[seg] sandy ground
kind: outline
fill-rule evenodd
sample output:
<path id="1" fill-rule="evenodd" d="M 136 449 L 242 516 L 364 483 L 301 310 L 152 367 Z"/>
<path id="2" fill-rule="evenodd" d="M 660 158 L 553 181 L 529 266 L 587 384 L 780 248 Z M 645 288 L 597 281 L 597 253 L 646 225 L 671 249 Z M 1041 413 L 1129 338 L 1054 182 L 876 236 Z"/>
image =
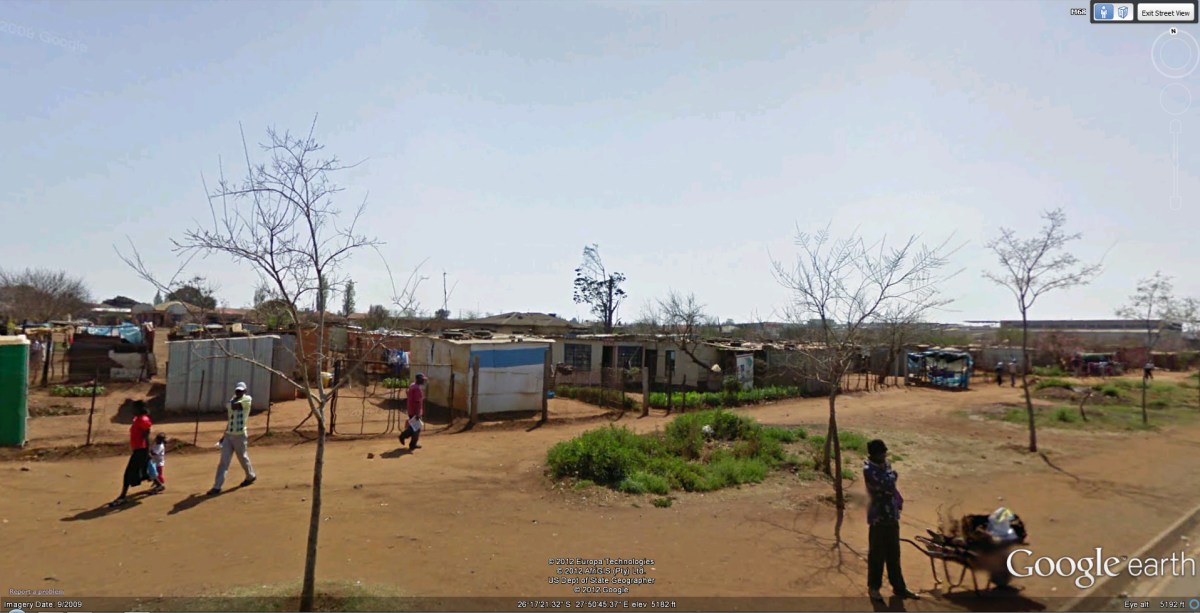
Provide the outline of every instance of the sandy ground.
<path id="1" fill-rule="evenodd" d="M 636 586 L 623 598 L 754 597 L 845 597 L 840 606 L 871 609 L 865 595 L 865 494 L 860 481 L 852 482 L 841 556 L 831 549 L 834 519 L 829 484 L 778 474 L 762 484 L 706 494 L 678 494 L 671 508 L 654 508 L 648 498 L 564 487 L 544 477 L 544 454 L 552 444 L 609 422 L 603 411 L 573 401 L 554 399 L 550 424 L 532 430 L 533 420 L 481 425 L 468 431 L 434 422 L 415 454 L 401 449 L 394 435 L 350 436 L 387 430 L 387 410 L 343 398 L 338 419 L 339 436 L 328 446 L 318 572 L 321 580 L 386 585 L 418 597 L 481 596 L 517 598 L 579 598 L 567 587 L 547 584 L 555 557 L 653 558 L 646 571 L 656 584 Z M 95 440 L 114 443 L 79 452 L 53 451 L 37 459 L 34 450 L 79 445 L 86 430 L 87 414 L 31 419 L 31 450 L 0 455 L 0 542 L 13 554 L 0 561 L 0 590 L 52 588 L 72 597 L 217 594 L 242 587 L 293 583 L 300 578 L 309 513 L 313 444 L 289 433 L 306 414 L 299 402 L 276 405 L 271 416 L 274 436 L 257 439 L 250 453 L 260 478 L 255 485 L 208 498 L 200 496 L 212 483 L 221 418 L 199 422 L 198 446 L 168 456 L 168 491 L 112 512 L 102 508 L 119 490 L 128 417 L 118 409 L 137 389 L 111 391 L 92 420 Z M 1184 424 L 1157 431 L 1106 433 L 1042 429 L 1043 457 L 1022 450 L 1028 438 L 1022 427 L 966 415 L 983 407 L 1020 402 L 1019 390 L 983 385 L 969 392 L 899 389 L 839 399 L 840 427 L 885 439 L 903 458 L 896 466 L 907 503 L 902 532 L 906 538 L 938 525 L 940 513 L 987 512 L 1004 504 L 1023 516 L 1036 556 L 1086 555 L 1097 547 L 1120 554 L 1132 552 L 1200 500 L 1200 471 L 1195 470 L 1200 426 Z M 1022 593 L 984 597 L 935 591 L 906 609 L 1040 610 L 1056 608 L 1078 592 L 1069 579 L 1018 579 Z M 827 418 L 827 400 L 813 398 L 740 409 L 767 424 L 806 426 L 820 433 Z M 927 560 L 905 545 L 903 566 L 911 588 L 935 590 Z M 648 419 L 628 415 L 615 422 L 641 432 L 663 427 L 669 418 L 655 410 Z M 187 416 L 155 426 L 190 444 L 197 424 Z M 266 414 L 252 418 L 252 436 L 265 432 Z M 235 484 L 243 477 L 235 462 L 228 481 Z M 837 608 L 828 600 L 813 600 L 811 608 Z M 33 404 L 64 403 L 35 396 Z"/>

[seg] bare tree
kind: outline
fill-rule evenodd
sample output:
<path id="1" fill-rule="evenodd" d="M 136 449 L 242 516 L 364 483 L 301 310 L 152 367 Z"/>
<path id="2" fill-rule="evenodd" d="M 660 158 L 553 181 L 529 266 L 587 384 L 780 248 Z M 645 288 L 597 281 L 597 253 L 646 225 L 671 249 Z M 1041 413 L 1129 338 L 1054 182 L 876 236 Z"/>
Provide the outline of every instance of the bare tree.
<path id="1" fill-rule="evenodd" d="M 815 372 L 816 378 L 829 386 L 829 422 L 821 469 L 832 477 L 838 515 L 835 530 L 836 543 L 840 545 L 845 502 L 842 474 L 842 459 L 837 422 L 836 404 L 843 380 L 869 336 L 868 326 L 891 309 L 918 311 L 935 300 L 938 284 L 946 278 L 940 275 L 949 258 L 946 241 L 931 248 L 919 244 L 917 235 L 896 246 L 889 246 L 885 238 L 869 244 L 856 231 L 846 239 L 832 240 L 828 228 L 815 234 L 798 230 L 796 242 L 800 252 L 793 265 L 772 259 L 775 279 L 792 293 L 792 301 L 787 310 L 790 319 L 800 324 L 808 342 L 800 350 Z"/>
<path id="2" fill-rule="evenodd" d="M 1061 208 L 1042 213 L 1045 224 L 1034 237 L 1024 239 L 1019 237 L 1013 229 L 1002 228 L 999 236 L 989 241 L 987 246 L 998 258 L 1001 267 L 998 272 L 984 271 L 984 277 L 1010 290 L 1017 302 L 1022 321 L 1021 341 L 1023 365 L 1021 371 L 1030 435 L 1030 452 L 1037 452 L 1037 440 L 1035 416 L 1028 380 L 1030 369 L 1028 327 L 1028 313 L 1040 296 L 1052 291 L 1085 285 L 1101 270 L 1101 264 L 1085 264 L 1066 250 L 1070 243 L 1081 238 L 1081 233 L 1067 234 L 1065 230 L 1066 218 Z"/>
<path id="3" fill-rule="evenodd" d="M 11 318 L 24 320 L 28 319 L 42 322 L 79 315 L 88 309 L 90 294 L 85 282 L 62 271 L 28 268 L 20 271 L 7 271 L 0 269 L 0 303 Z"/>
<path id="4" fill-rule="evenodd" d="M 658 300 L 658 311 L 668 335 L 691 360 L 706 370 L 712 370 L 713 364 L 696 356 L 696 349 L 703 341 L 702 335 L 703 329 L 714 324 L 713 319 L 705 313 L 705 306 L 698 301 L 692 292 L 685 296 L 671 289 L 666 298 Z"/>
<path id="5" fill-rule="evenodd" d="M 578 304 L 588 304 L 603 326 L 604 333 L 612 333 L 616 321 L 616 314 L 620 304 L 627 294 L 620 286 L 626 279 L 624 274 L 618 272 L 608 273 L 600 256 L 598 245 L 594 244 L 584 248 L 582 264 L 575 270 L 576 276 L 574 283 L 574 301 Z"/>
<path id="6" fill-rule="evenodd" d="M 893 373 L 896 367 L 897 358 L 902 354 L 906 346 L 913 342 L 920 330 L 922 311 L 932 307 L 915 309 L 903 304 L 894 304 L 886 307 L 880 314 L 875 332 L 877 341 L 883 346 L 887 347 L 887 359 L 882 371 L 878 373 L 877 386 L 886 386 L 888 379 Z"/>
<path id="7" fill-rule="evenodd" d="M 1150 362 L 1152 353 L 1162 337 L 1162 333 L 1169 325 L 1181 323 L 1183 318 L 1187 316 L 1184 312 L 1187 305 L 1174 297 L 1172 278 L 1157 271 L 1152 277 L 1140 280 L 1135 293 L 1129 298 L 1129 302 L 1115 311 L 1118 317 L 1134 320 L 1139 320 L 1143 323 L 1146 334 L 1145 339 L 1146 359 Z M 1144 373 L 1143 379 L 1141 403 L 1143 423 L 1148 425 L 1147 397 L 1148 385 L 1148 373 Z"/>
<path id="8" fill-rule="evenodd" d="M 316 325 L 315 344 L 297 342 L 300 363 L 307 364 L 311 355 L 322 361 L 327 351 L 325 309 L 305 314 L 300 304 L 323 303 L 322 291 L 343 284 L 342 265 L 355 253 L 381 244 L 356 230 L 366 202 L 344 224 L 341 211 L 334 207 L 333 197 L 343 190 L 332 182 L 329 175 L 353 167 L 341 164 L 335 157 L 321 158 L 323 147 L 313 138 L 316 118 L 304 139 L 270 129 L 262 149 L 269 161 L 253 165 L 242 134 L 247 167 L 245 178 L 237 182 L 226 180 L 223 173 L 215 190 L 207 190 L 212 226 L 199 225 L 185 231 L 182 238 L 173 241 L 175 251 L 190 259 L 196 255 L 221 254 L 255 269 L 270 286 L 271 292 L 296 323 Z M 255 364 L 286 380 L 304 394 L 317 425 L 316 449 L 313 468 L 312 500 L 300 610 L 313 611 L 327 420 L 327 408 L 336 390 L 346 379 L 326 388 L 322 378 L 300 367 L 298 377 L 259 363 Z M 145 278 L 163 288 L 135 250 L 132 256 L 121 256 Z M 398 302 L 411 301 L 412 286 L 407 286 L 393 298 Z"/>

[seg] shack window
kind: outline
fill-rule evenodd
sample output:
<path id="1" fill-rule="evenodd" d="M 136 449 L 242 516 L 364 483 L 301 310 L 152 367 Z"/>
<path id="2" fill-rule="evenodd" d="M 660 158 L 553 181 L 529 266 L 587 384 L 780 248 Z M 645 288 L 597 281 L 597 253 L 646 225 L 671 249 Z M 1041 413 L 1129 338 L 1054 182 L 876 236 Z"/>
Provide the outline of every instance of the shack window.
<path id="1" fill-rule="evenodd" d="M 642 368 L 642 348 L 639 346 L 620 346 L 618 350 L 618 366 L 622 368 Z"/>
<path id="2" fill-rule="evenodd" d="M 590 345 L 568 343 L 564 345 L 564 362 L 579 371 L 591 371 L 591 359 L 592 349 Z"/>

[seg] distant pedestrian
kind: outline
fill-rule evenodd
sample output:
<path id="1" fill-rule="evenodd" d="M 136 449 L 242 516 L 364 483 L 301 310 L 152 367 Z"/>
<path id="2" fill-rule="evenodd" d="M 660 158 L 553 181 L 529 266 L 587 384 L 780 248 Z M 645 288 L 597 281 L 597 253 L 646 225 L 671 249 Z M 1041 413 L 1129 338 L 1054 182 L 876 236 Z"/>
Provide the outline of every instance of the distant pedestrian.
<path id="1" fill-rule="evenodd" d="M 29 366 L 30 386 L 34 383 L 39 372 L 41 372 L 46 352 L 44 343 L 39 339 L 34 339 L 30 345 L 29 362 Z"/>
<path id="2" fill-rule="evenodd" d="M 213 487 L 208 491 L 209 496 L 219 494 L 224 484 L 233 455 L 236 455 L 245 473 L 245 479 L 240 485 L 244 487 L 253 484 L 257 478 L 248 455 L 248 434 L 247 425 L 251 414 L 252 398 L 246 392 L 246 383 L 240 382 L 235 386 L 234 395 L 228 403 L 228 421 L 226 430 L 220 442 L 221 452 L 220 460 L 216 473 Z"/>
<path id="3" fill-rule="evenodd" d="M 1015 387 L 1017 375 L 1017 363 L 1014 359 L 1008 363 L 1008 370 L 1010 378 L 1011 387 Z"/>
<path id="4" fill-rule="evenodd" d="M 903 500 L 896 486 L 898 475 L 887 460 L 887 447 L 882 440 L 876 439 L 867 443 L 868 458 L 864 463 L 864 480 L 870 498 L 867 516 L 869 527 L 868 584 L 870 598 L 875 601 L 882 601 L 880 590 L 885 567 L 895 596 L 906 599 L 919 599 L 917 595 L 908 590 L 902 574 L 899 523 Z"/>
<path id="5" fill-rule="evenodd" d="M 424 426 L 423 422 L 424 412 L 424 393 L 421 386 L 426 382 L 424 374 L 418 373 L 414 376 L 414 381 L 407 390 L 407 412 L 408 420 L 404 431 L 400 434 L 399 439 L 402 446 L 406 441 L 411 436 L 410 450 L 415 450 L 421 448 L 418 442 Z"/>
<path id="6" fill-rule="evenodd" d="M 124 472 L 121 494 L 109 504 L 110 508 L 124 504 L 127 500 L 128 489 L 139 485 L 144 481 L 149 480 L 149 472 L 150 458 L 149 454 L 150 440 L 150 433 L 152 426 L 144 401 L 136 401 L 134 405 L 134 417 L 130 430 L 130 438 L 131 454 Z"/>
<path id="7" fill-rule="evenodd" d="M 1143 372 L 1144 379 L 1153 380 L 1153 371 L 1155 367 L 1152 361 L 1148 361 L 1148 362 L 1144 364 L 1144 374 Z"/>
<path id="8" fill-rule="evenodd" d="M 1002 386 L 1005 367 L 1004 361 L 998 361 L 995 367 L 996 382 L 998 386 Z"/>
<path id="9" fill-rule="evenodd" d="M 155 438 L 155 442 L 151 448 L 149 453 L 151 461 L 155 468 L 155 482 L 153 488 L 156 493 L 165 490 L 165 477 L 164 473 L 165 459 L 165 450 L 166 434 L 159 432 Z"/>

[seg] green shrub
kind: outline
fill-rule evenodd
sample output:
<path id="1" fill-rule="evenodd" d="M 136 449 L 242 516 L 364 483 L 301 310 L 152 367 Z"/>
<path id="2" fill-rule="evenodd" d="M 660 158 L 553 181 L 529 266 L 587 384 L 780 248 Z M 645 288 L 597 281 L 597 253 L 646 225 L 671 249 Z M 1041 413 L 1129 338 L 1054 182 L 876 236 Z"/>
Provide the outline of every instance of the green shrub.
<path id="1" fill-rule="evenodd" d="M 548 451 L 548 464 L 552 473 L 556 478 L 571 477 L 590 480 L 599 484 L 614 486 L 645 464 L 648 446 L 644 440 L 626 428 L 610 427 L 589 431 L 574 439 L 556 444 Z"/>
<path id="2" fill-rule="evenodd" d="M 673 407 L 687 409 L 730 407 L 773 401 L 804 396 L 799 387 L 785 387 L 781 386 L 752 389 L 748 391 L 743 390 L 716 392 L 674 392 L 671 397 Z M 652 392 L 648 399 L 650 406 L 657 408 L 667 408 L 668 395 L 663 392 Z"/>
<path id="3" fill-rule="evenodd" d="M 668 508 L 672 506 L 673 502 L 672 498 L 663 497 L 655 498 L 652 502 L 653 506 L 660 508 Z"/>
<path id="4" fill-rule="evenodd" d="M 1170 406 L 1170 402 L 1164 399 L 1156 399 L 1148 402 L 1147 405 L 1149 409 L 1153 409 L 1160 410 L 1166 409 Z"/>
<path id="5" fill-rule="evenodd" d="M 604 389 L 597 387 L 584 387 L 560 385 L 556 387 L 555 393 L 560 397 L 574 399 L 594 405 L 601 405 L 603 400 L 603 405 L 609 407 L 619 406 L 625 410 L 631 410 L 636 407 L 634 400 L 619 390 L 613 389 Z"/>
<path id="6" fill-rule="evenodd" d="M 409 382 L 407 379 L 399 378 L 387 378 L 383 380 L 382 384 L 385 389 L 405 389 L 409 386 Z"/>
<path id="7" fill-rule="evenodd" d="M 1036 366 L 1032 369 L 1034 374 L 1040 377 L 1066 377 L 1072 374 L 1064 370 L 1060 366 L 1056 366 L 1040 367 Z"/>
<path id="8" fill-rule="evenodd" d="M 867 437 L 857 433 L 845 431 L 839 431 L 839 445 L 842 451 L 850 450 L 865 454 L 868 441 Z M 824 435 L 814 435 L 808 439 L 813 449 L 819 450 L 823 450 L 826 439 Z"/>
<path id="9" fill-rule="evenodd" d="M 1075 423 L 1080 421 L 1081 419 L 1079 415 L 1076 411 L 1063 407 L 1065 408 L 1059 408 L 1052 414 L 1051 419 L 1056 422 L 1063 423 Z"/>
<path id="10" fill-rule="evenodd" d="M 1072 390 L 1074 386 L 1069 382 L 1061 379 L 1053 378 L 1046 379 L 1043 379 L 1038 381 L 1035 389 L 1039 391 L 1046 389 L 1055 388 Z"/>
<path id="11" fill-rule="evenodd" d="M 661 495 L 666 495 L 671 490 L 669 481 L 665 478 L 659 475 L 644 471 L 637 471 L 625 479 L 619 484 L 618 489 L 627 493 L 636 494 L 651 493 Z"/>
<path id="12" fill-rule="evenodd" d="M 575 487 L 582 488 L 584 483 L 594 483 L 632 494 L 666 494 L 673 490 L 703 492 L 731 486 L 762 481 L 772 469 L 788 467 L 811 467 L 812 463 L 786 451 L 783 444 L 805 440 L 806 433 L 801 429 L 765 428 L 748 417 L 723 410 L 705 410 L 681 415 L 667 425 L 664 431 L 639 435 L 627 429 L 610 426 L 587 432 L 573 439 L 556 444 L 547 453 L 548 472 L 555 478 L 571 477 L 578 480 Z M 842 433 L 850 448 L 858 447 L 855 433 Z M 705 434 L 705 426 L 711 428 L 711 434 Z"/>
<path id="13" fill-rule="evenodd" d="M 51 395 L 61 397 L 90 397 L 93 393 L 93 386 L 72 386 L 56 385 L 51 388 Z M 104 387 L 97 385 L 95 388 L 95 395 L 103 395 L 106 391 Z"/>
<path id="14" fill-rule="evenodd" d="M 1104 384 L 1097 384 L 1092 386 L 1093 390 L 1100 392 L 1103 396 L 1111 398 L 1122 398 L 1122 391 L 1120 387 L 1110 383 L 1106 383 Z"/>
<path id="15" fill-rule="evenodd" d="M 794 443 L 806 438 L 807 434 L 805 430 L 800 428 L 763 427 L 763 436 L 773 439 L 781 443 Z"/>

